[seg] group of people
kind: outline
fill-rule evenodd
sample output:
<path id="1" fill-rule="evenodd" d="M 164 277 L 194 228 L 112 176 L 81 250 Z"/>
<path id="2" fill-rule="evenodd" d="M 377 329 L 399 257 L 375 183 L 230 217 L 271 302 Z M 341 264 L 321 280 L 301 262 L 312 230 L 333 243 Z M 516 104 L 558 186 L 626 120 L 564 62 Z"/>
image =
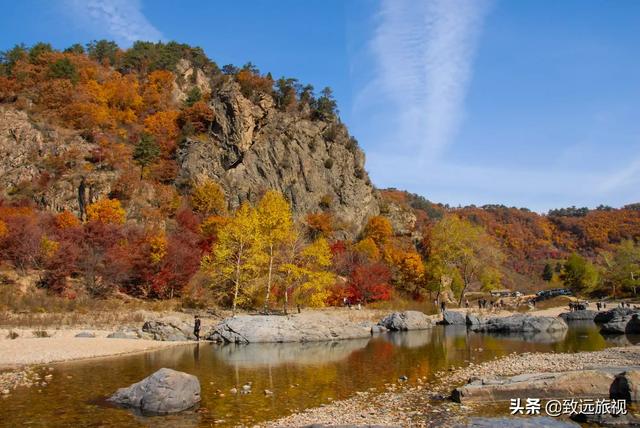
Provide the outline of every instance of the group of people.
<path id="1" fill-rule="evenodd" d="M 589 302 L 585 302 L 581 303 L 577 302 L 571 302 L 568 304 L 571 312 L 580 310 L 584 310 L 588 308 L 589 304 Z M 601 304 L 598 301 L 597 305 Z M 600 310 L 599 307 L 598 310 Z"/>

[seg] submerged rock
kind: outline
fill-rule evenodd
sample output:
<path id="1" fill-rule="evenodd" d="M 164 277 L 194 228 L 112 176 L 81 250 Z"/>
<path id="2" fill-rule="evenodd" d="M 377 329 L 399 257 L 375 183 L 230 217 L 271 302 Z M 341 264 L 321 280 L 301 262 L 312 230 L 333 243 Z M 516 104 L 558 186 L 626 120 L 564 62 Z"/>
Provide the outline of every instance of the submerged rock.
<path id="1" fill-rule="evenodd" d="M 433 327 L 433 321 L 425 314 L 418 311 L 407 311 L 403 312 L 395 312 L 382 319 L 378 324 L 383 326 L 392 331 L 404 331 L 428 329 Z"/>
<path id="2" fill-rule="evenodd" d="M 450 311 L 445 310 L 442 314 L 442 319 L 441 323 L 445 325 L 466 325 L 467 321 L 466 320 L 466 316 L 464 313 L 456 311 Z"/>
<path id="3" fill-rule="evenodd" d="M 162 368 L 143 380 L 128 387 L 120 389 L 107 400 L 123 406 L 135 408 L 144 412 L 161 414 L 181 412 L 194 406 L 201 401 L 200 394 L 201 390 L 199 381 L 195 376 L 185 373 L 166 368 Z"/>
<path id="4" fill-rule="evenodd" d="M 304 313 L 289 316 L 249 315 L 238 316 L 225 319 L 206 334 L 205 339 L 221 342 L 234 343 L 304 342 L 325 341 L 371 337 L 371 329 L 320 313 Z"/>
<path id="5" fill-rule="evenodd" d="M 142 328 L 143 332 L 150 334 L 154 340 L 165 341 L 180 341 L 197 340 L 193 332 L 193 326 L 185 322 L 178 320 L 168 320 L 162 320 L 146 321 Z"/>
<path id="6" fill-rule="evenodd" d="M 480 323 L 471 325 L 471 329 L 475 331 L 505 333 L 534 332 L 550 332 L 566 330 L 568 329 L 566 322 L 561 318 L 557 317 L 537 316 L 525 315 L 521 314 L 511 315 L 512 316 L 489 318 Z"/>

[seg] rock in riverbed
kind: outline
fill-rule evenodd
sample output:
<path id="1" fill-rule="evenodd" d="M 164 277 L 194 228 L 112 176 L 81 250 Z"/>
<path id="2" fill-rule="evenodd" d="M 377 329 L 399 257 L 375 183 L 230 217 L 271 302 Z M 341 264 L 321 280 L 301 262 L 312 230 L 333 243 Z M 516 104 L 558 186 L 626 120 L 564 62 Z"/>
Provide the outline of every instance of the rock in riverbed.
<path id="1" fill-rule="evenodd" d="M 406 311 L 404 312 L 395 312 L 382 319 L 378 324 L 383 326 L 392 331 L 399 331 L 422 330 L 432 328 L 433 324 L 432 320 L 424 313 L 417 311 Z"/>
<path id="2" fill-rule="evenodd" d="M 633 314 L 629 315 L 625 315 L 617 316 L 602 325 L 600 332 L 605 335 L 612 334 L 612 335 L 619 334 L 640 334 L 640 320 L 638 314 Z"/>
<path id="3" fill-rule="evenodd" d="M 196 376 L 166 368 L 162 368 L 143 380 L 128 387 L 120 389 L 107 400 L 123 406 L 135 408 L 147 413 L 161 414 L 174 413 L 188 409 L 200 402 L 200 384 Z"/>
<path id="4" fill-rule="evenodd" d="M 249 315 L 238 316 L 225 319 L 211 330 L 204 338 L 218 342 L 237 343 L 303 342 L 326 341 L 371 337 L 371 328 L 359 325 L 320 313 L 309 312 L 287 316 Z"/>
<path id="5" fill-rule="evenodd" d="M 466 325 L 466 316 L 464 313 L 457 311 L 444 311 L 442 314 L 442 321 L 439 323 L 446 325 Z"/>
<path id="6" fill-rule="evenodd" d="M 564 312 L 559 315 L 562 319 L 568 322 L 573 321 L 593 321 L 596 316 L 599 312 L 592 310 L 576 310 L 578 311 Z"/>
<path id="7" fill-rule="evenodd" d="M 153 336 L 137 328 L 125 327 L 121 329 L 108 335 L 107 334 L 107 338 L 123 339 L 145 339 L 149 340 L 153 339 Z"/>
<path id="8" fill-rule="evenodd" d="M 640 401 L 640 370 L 636 369 L 637 370 L 629 370 L 619 374 L 616 376 L 614 381 L 611 386 L 610 391 L 611 398 L 616 399 L 623 399 L 629 401 L 637 402 Z"/>
<path id="9" fill-rule="evenodd" d="M 150 334 L 154 340 L 165 341 L 180 341 L 197 340 L 193 332 L 193 326 L 185 322 L 178 320 L 164 319 L 166 320 L 160 320 L 146 321 L 142 328 L 143 332 Z"/>
<path id="10" fill-rule="evenodd" d="M 541 428 L 578 428 L 580 425 L 570 421 L 565 421 L 550 417 L 539 416 L 537 417 L 513 417 L 491 418 L 471 418 L 466 425 L 457 425 L 456 428 Z"/>
<path id="11" fill-rule="evenodd" d="M 551 332 L 567 330 L 568 326 L 562 318 L 556 317 L 536 316 L 517 314 L 505 317 L 499 317 L 484 319 L 480 324 L 473 324 L 469 327 L 474 331 L 502 333 L 541 332 Z"/>
<path id="12" fill-rule="evenodd" d="M 611 321 L 615 318 L 621 317 L 630 316 L 634 314 L 640 314 L 640 310 L 637 309 L 617 307 L 607 311 L 603 311 L 598 313 L 594 318 L 594 322 L 601 324 L 606 323 Z"/>
<path id="13" fill-rule="evenodd" d="M 86 331 L 82 331 L 84 332 L 80 332 L 75 335 L 76 338 L 94 338 L 96 337 L 95 333 Z"/>
<path id="14" fill-rule="evenodd" d="M 551 373 L 531 373 L 503 378 L 499 377 L 478 379 L 474 380 L 466 385 L 455 389 L 452 394 L 452 398 L 457 402 L 474 401 L 493 401 L 508 400 L 512 398 L 520 398 L 524 399 L 529 397 L 558 399 L 563 398 L 593 398 L 598 397 L 609 398 L 610 389 L 615 377 L 615 371 L 602 369 L 603 370 L 585 370 Z"/>

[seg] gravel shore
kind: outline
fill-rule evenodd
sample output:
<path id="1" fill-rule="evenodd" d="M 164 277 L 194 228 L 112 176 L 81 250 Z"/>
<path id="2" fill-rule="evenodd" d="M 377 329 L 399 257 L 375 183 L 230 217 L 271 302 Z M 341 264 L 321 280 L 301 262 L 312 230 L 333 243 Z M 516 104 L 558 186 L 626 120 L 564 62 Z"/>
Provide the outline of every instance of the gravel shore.
<path id="1" fill-rule="evenodd" d="M 456 425 L 474 413 L 474 405 L 460 405 L 446 399 L 454 388 L 464 384 L 472 377 L 503 376 L 511 376 L 524 373 L 541 372 L 553 372 L 604 367 L 634 366 L 640 364 L 640 345 L 626 348 L 610 348 L 602 351 L 567 354 L 563 353 L 533 353 L 515 354 L 478 364 L 474 364 L 453 370 L 438 372 L 432 380 L 428 381 L 426 377 L 389 385 L 386 392 L 381 393 L 365 392 L 346 400 L 331 403 L 325 406 L 311 409 L 262 424 L 266 427 L 302 426 L 314 424 L 337 425 L 382 425 L 427 427 Z"/>

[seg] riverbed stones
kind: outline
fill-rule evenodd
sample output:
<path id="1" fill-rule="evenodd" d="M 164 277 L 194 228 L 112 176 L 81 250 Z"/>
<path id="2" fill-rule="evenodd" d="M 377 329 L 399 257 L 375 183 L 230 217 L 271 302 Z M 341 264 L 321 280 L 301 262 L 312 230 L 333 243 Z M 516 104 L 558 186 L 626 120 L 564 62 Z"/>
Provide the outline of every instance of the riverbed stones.
<path id="1" fill-rule="evenodd" d="M 406 311 L 402 312 L 395 312 L 382 319 L 378 324 L 383 326 L 392 331 L 405 331 L 429 329 L 433 327 L 433 321 L 425 314 L 418 311 Z"/>
<path id="2" fill-rule="evenodd" d="M 305 313 L 286 316 L 266 315 L 245 315 L 228 318 L 213 328 L 206 334 L 205 338 L 213 341 L 229 343 L 263 343 L 331 341 L 371 337 L 371 328 L 364 327 L 357 324 L 321 313 Z"/>
<path id="3" fill-rule="evenodd" d="M 554 373 L 530 373 L 509 377 L 491 377 L 474 380 L 463 386 L 455 389 L 452 393 L 452 397 L 455 401 L 463 403 L 468 401 L 485 402 L 508 400 L 515 398 L 525 399 L 529 397 L 556 399 L 567 398 L 608 398 L 610 387 L 614 380 L 615 374 L 608 370 L 582 370 Z"/>
<path id="4" fill-rule="evenodd" d="M 94 338 L 96 337 L 95 333 L 91 332 L 83 331 L 84 332 L 80 332 L 75 335 L 76 338 Z"/>
<path id="5" fill-rule="evenodd" d="M 143 380 L 128 387 L 120 389 L 107 400 L 126 407 L 136 408 L 146 413 L 157 414 L 177 413 L 195 406 L 201 399 L 200 394 L 201 390 L 199 381 L 195 376 L 167 368 L 162 368 Z"/>
<path id="6" fill-rule="evenodd" d="M 616 399 L 623 399 L 629 401 L 636 402 L 640 402 L 640 369 L 633 370 L 628 370 L 617 375 L 611 386 L 610 391 L 611 398 Z"/>
<path id="7" fill-rule="evenodd" d="M 561 313 L 559 316 L 564 320 L 568 322 L 575 321 L 593 321 L 596 316 L 599 312 L 592 310 L 588 310 L 580 310 Z"/>
<path id="8" fill-rule="evenodd" d="M 180 320 L 166 319 L 162 320 L 156 320 L 146 321 L 142 327 L 142 331 L 151 335 L 154 340 L 165 341 L 180 341 L 197 340 L 193 332 L 193 326 Z"/>
<path id="9" fill-rule="evenodd" d="M 581 426 L 576 423 L 546 416 L 528 417 L 497 417 L 493 418 L 485 417 L 480 417 L 472 418 L 465 424 L 456 425 L 456 428 L 577 428 Z"/>
<path id="10" fill-rule="evenodd" d="M 568 329 L 566 322 L 561 318 L 557 317 L 539 316 L 534 316 L 522 314 L 517 314 L 505 317 L 497 317 L 485 319 L 481 323 L 470 326 L 471 330 L 475 331 L 501 333 L 520 333 L 525 332 L 529 333 L 540 332 L 554 332 L 563 331 Z"/>
<path id="11" fill-rule="evenodd" d="M 442 314 L 442 319 L 441 323 L 445 325 L 466 325 L 466 317 L 464 313 L 457 311 L 445 310 Z"/>

